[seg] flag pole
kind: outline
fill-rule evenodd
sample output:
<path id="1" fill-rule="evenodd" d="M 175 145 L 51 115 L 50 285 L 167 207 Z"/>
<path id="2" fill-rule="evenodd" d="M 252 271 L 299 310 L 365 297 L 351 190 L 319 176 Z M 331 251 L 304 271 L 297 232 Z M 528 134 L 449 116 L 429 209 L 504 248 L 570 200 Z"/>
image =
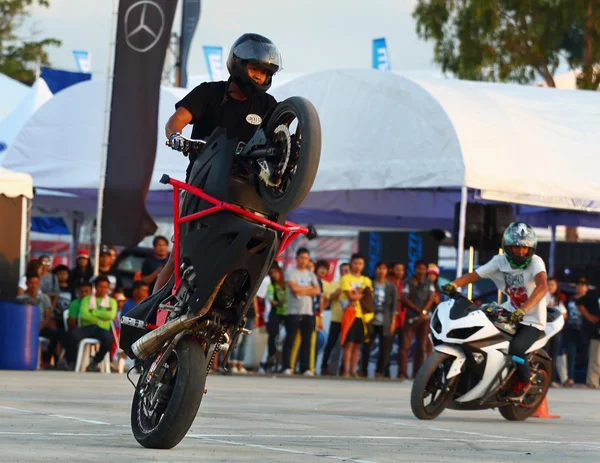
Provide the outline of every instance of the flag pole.
<path id="1" fill-rule="evenodd" d="M 112 86 L 116 41 L 116 31 L 118 19 L 118 10 L 119 0 L 113 0 L 113 6 L 109 47 L 109 56 L 107 70 L 104 117 L 103 142 L 101 151 L 97 209 L 95 242 L 94 265 L 94 276 L 98 275 L 102 228 L 103 203 L 106 175 L 106 166 L 107 160 L 109 129 L 111 108 Z"/>

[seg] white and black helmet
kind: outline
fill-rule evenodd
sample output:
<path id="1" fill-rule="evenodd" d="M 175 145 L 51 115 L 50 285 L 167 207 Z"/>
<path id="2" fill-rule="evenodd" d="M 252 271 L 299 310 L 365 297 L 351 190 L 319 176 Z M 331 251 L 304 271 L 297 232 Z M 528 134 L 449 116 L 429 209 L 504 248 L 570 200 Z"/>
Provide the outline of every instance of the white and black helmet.
<path id="1" fill-rule="evenodd" d="M 282 60 L 281 53 L 272 41 L 265 37 L 258 34 L 251 33 L 247 33 L 238 38 L 231 47 L 227 62 L 227 67 L 232 80 L 236 83 L 247 97 L 263 94 L 269 89 L 272 83 L 272 76 L 282 69 Z M 265 70 L 267 76 L 264 84 L 260 85 L 250 78 L 246 67 L 248 63 L 252 63 Z"/>
<path id="2" fill-rule="evenodd" d="M 503 235 L 502 242 L 502 247 L 508 261 L 513 268 L 525 269 L 531 261 L 532 257 L 535 253 L 537 245 L 537 239 L 534 229 L 528 224 L 524 222 L 512 222 L 506 229 Z M 513 254 L 512 247 L 524 247 L 528 248 L 527 254 L 523 256 Z"/>

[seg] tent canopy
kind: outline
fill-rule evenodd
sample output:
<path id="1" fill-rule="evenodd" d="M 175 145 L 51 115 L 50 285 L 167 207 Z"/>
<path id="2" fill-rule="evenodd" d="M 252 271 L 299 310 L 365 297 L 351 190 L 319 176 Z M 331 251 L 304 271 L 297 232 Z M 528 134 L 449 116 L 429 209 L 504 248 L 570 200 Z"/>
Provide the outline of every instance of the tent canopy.
<path id="1" fill-rule="evenodd" d="M 4 120 L 0 121 L 0 143 L 4 144 L 8 149 L 21 129 L 35 112 L 45 103 L 52 98 L 52 93 L 43 79 L 39 78 L 29 90 L 25 96 L 13 111 Z M 7 150 L 0 152 L 0 165 L 7 152 Z"/>
<path id="2" fill-rule="evenodd" d="M 4 74 L 0 73 L 0 121 L 9 115 L 29 91 L 29 87 L 22 83 L 9 77 Z"/>
<path id="3" fill-rule="evenodd" d="M 600 151 L 600 95 L 596 92 L 556 90 L 527 86 L 446 80 L 407 79 L 395 74 L 371 70 L 332 70 L 301 77 L 277 88 L 274 93 L 279 100 L 292 95 L 301 95 L 312 101 L 320 116 L 323 134 L 322 159 L 313 191 L 406 189 L 467 187 L 516 194 L 600 200 L 597 171 Z"/>
<path id="4" fill-rule="evenodd" d="M 409 228 L 451 228 L 455 202 L 460 201 L 460 187 L 470 187 L 470 200 L 494 199 L 494 193 L 506 201 L 540 205 L 557 204 L 561 209 L 592 210 L 600 199 L 597 176 L 600 146 L 600 95 L 596 92 L 568 91 L 513 85 L 441 80 L 408 79 L 396 74 L 372 70 L 332 70 L 304 76 L 274 88 L 272 92 L 278 100 L 294 95 L 304 96 L 313 102 L 319 112 L 323 135 L 321 163 L 313 189 L 303 206 L 291 219 L 323 225 L 355 225 Z M 37 198 L 37 204 L 49 208 L 95 212 L 103 138 L 105 81 L 91 81 L 72 86 L 56 95 L 33 115 L 15 139 L 4 160 L 4 167 L 32 173 L 36 188 L 48 190 Z M 156 160 L 147 205 L 149 212 L 157 217 L 170 216 L 172 205 L 170 187 L 158 183 L 162 173 L 181 179 L 188 160 L 165 146 L 161 128 L 187 90 L 161 88 Z M 552 224 L 600 226 L 600 215 L 569 211 L 556 212 L 540 207 L 520 207 L 516 213 L 540 226 Z M 134 143 L 139 134 L 133 134 L 127 143 Z M 537 202 L 530 200 L 534 196 L 543 198 Z"/>
<path id="5" fill-rule="evenodd" d="M 104 113 L 106 82 L 102 80 L 93 80 L 74 85 L 59 92 L 46 104 L 39 108 L 22 128 L 7 151 L 2 165 L 6 168 L 30 172 L 36 188 L 76 192 L 86 190 L 98 190 L 100 163 L 104 142 Z M 170 189 L 158 182 L 163 172 L 178 178 L 183 175 L 188 162 L 186 158 L 165 146 L 162 127 L 174 110 L 175 103 L 185 94 L 186 90 L 162 87 L 160 95 L 159 126 L 157 137 L 157 149 L 154 172 L 151 183 L 151 189 Z M 133 144 L 145 134 L 132 133 L 130 138 L 122 142 Z"/>
<path id="6" fill-rule="evenodd" d="M 4 195 L 12 198 L 20 196 L 23 196 L 29 199 L 33 199 L 33 182 L 31 176 L 26 173 L 17 173 L 0 167 L 0 195 Z"/>

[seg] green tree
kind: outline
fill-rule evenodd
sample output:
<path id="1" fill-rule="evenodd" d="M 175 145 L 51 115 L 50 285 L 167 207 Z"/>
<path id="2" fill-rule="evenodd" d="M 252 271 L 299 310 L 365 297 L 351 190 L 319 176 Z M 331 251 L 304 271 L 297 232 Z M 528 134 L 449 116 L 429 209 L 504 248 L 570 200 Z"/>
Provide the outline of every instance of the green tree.
<path id="1" fill-rule="evenodd" d="M 18 35 L 18 31 L 29 14 L 29 9 L 34 3 L 44 7 L 50 6 L 48 0 L 0 0 L 0 72 L 21 82 L 31 85 L 35 79 L 36 67 L 39 65 L 50 66 L 46 49 L 50 46 L 60 46 L 61 42 L 53 37 L 37 41 L 25 39 Z"/>
<path id="2" fill-rule="evenodd" d="M 599 78 L 596 65 L 600 60 L 600 52 L 598 38 L 600 30 L 600 0 L 419 0 L 413 14 L 417 22 L 417 33 L 421 38 L 435 41 L 434 58 L 444 72 L 450 72 L 460 79 L 528 83 L 540 76 L 548 86 L 555 87 L 554 74 L 563 55 L 573 69 L 580 67 L 582 72 L 578 81 L 579 88 L 597 88 Z"/>

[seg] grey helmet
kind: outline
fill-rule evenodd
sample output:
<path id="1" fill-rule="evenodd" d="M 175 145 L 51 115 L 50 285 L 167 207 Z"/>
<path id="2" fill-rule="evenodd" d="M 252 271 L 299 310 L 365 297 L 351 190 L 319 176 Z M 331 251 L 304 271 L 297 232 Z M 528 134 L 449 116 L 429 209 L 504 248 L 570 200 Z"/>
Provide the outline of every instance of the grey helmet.
<path id="1" fill-rule="evenodd" d="M 502 247 L 508 261 L 512 268 L 519 269 L 525 269 L 531 261 L 532 257 L 535 253 L 537 245 L 537 240 L 535 232 L 531 226 L 524 222 L 512 222 L 506 229 L 503 235 L 502 242 Z M 513 246 L 520 247 L 527 247 L 528 251 L 526 255 L 522 256 L 513 254 L 511 249 Z"/>

